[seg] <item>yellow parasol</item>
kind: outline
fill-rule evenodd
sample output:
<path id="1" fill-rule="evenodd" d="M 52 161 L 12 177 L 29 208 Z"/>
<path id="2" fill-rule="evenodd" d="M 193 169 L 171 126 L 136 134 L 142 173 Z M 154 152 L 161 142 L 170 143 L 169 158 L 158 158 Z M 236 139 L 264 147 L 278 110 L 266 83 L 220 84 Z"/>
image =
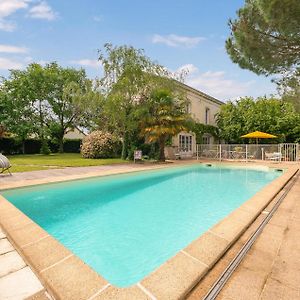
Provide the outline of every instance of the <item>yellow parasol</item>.
<path id="1" fill-rule="evenodd" d="M 245 138 L 256 138 L 256 142 L 258 143 L 258 139 L 260 138 L 264 139 L 271 138 L 277 138 L 277 136 L 271 134 L 258 131 L 254 131 L 256 132 L 252 132 L 242 136 L 240 137 Z"/>

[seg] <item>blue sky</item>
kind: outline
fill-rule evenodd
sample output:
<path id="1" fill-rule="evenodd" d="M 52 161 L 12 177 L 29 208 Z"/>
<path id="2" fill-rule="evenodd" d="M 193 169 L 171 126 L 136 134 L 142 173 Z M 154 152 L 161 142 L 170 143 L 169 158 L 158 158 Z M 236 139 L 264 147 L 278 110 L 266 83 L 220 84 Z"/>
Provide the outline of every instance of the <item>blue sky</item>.
<path id="1" fill-rule="evenodd" d="M 104 43 L 110 42 L 117 46 L 125 44 L 144 49 L 147 55 L 173 71 L 183 68 L 190 70 L 186 79 L 186 83 L 221 100 L 227 100 L 247 95 L 256 97 L 276 92 L 276 86 L 270 82 L 270 78 L 256 75 L 249 71 L 241 69 L 230 61 L 224 47 L 225 39 L 229 34 L 228 19 L 235 17 L 237 9 L 243 6 L 244 0 L 232 0 L 228 1 L 218 0 L 189 0 L 181 1 L 159 0 L 145 1 L 129 0 L 125 1 L 117 0 L 106 1 L 102 0 L 0 0 L 0 75 L 8 77 L 8 69 L 24 68 L 30 62 L 46 63 L 51 61 L 55 61 L 64 66 L 72 66 L 76 68 L 84 67 L 89 77 L 93 78 L 102 74 L 102 69 L 97 60 L 97 49 L 101 49 Z"/>

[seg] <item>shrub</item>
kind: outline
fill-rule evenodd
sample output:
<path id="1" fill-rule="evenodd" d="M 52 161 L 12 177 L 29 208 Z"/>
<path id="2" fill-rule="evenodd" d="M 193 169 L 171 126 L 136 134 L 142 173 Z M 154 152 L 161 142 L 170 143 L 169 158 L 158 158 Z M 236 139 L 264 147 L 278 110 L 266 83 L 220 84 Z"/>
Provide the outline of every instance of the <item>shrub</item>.
<path id="1" fill-rule="evenodd" d="M 41 144 L 40 153 L 45 155 L 49 155 L 51 152 L 50 147 L 49 149 L 48 141 L 46 140 L 41 140 Z"/>
<path id="2" fill-rule="evenodd" d="M 24 150 L 24 154 L 34 154 L 41 153 L 41 149 L 42 145 L 41 140 L 37 139 L 32 139 L 32 138 L 24 140 L 24 147 L 23 149 L 22 141 L 15 137 L 4 137 L 0 139 L 0 153 L 8 155 L 18 154 L 22 154 Z M 64 139 L 64 152 L 69 153 L 80 153 L 81 139 Z M 51 153 L 58 153 L 58 145 L 52 141 L 48 139 L 48 146 L 50 149 Z"/>
<path id="3" fill-rule="evenodd" d="M 25 145 L 25 149 L 24 149 L 26 154 L 33 154 L 40 153 L 41 145 L 41 141 L 37 139 L 28 139 L 24 141 Z"/>
<path id="4" fill-rule="evenodd" d="M 80 149 L 82 140 L 80 139 L 66 139 L 64 140 L 64 144 L 63 146 L 64 152 L 69 153 L 80 153 Z"/>
<path id="5" fill-rule="evenodd" d="M 115 157 L 116 153 L 116 149 L 118 148 L 119 142 L 112 134 L 98 130 L 91 133 L 83 139 L 83 142 L 81 148 L 81 153 L 84 158 L 110 158 Z"/>
<path id="6" fill-rule="evenodd" d="M 5 155 L 12 154 L 17 154 L 21 153 L 21 142 L 12 137 L 4 137 L 0 139 L 0 153 L 7 154 Z"/>

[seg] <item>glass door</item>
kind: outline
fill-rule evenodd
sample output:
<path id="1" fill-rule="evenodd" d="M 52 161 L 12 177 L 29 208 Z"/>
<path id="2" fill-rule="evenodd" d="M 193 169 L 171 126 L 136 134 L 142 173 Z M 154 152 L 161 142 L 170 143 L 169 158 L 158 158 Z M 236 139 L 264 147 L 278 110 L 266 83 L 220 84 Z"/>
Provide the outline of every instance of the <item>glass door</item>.
<path id="1" fill-rule="evenodd" d="M 192 135 L 186 134 L 180 134 L 179 137 L 179 151 L 182 152 L 192 152 Z"/>

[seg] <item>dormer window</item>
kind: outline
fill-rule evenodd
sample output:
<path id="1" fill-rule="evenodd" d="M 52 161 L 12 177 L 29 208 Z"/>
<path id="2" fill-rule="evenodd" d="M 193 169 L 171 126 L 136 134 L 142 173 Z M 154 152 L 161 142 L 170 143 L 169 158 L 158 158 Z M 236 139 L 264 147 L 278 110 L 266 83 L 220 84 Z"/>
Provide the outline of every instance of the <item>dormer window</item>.
<path id="1" fill-rule="evenodd" d="M 209 124 L 210 114 L 210 109 L 209 108 L 205 108 L 205 124 Z"/>

